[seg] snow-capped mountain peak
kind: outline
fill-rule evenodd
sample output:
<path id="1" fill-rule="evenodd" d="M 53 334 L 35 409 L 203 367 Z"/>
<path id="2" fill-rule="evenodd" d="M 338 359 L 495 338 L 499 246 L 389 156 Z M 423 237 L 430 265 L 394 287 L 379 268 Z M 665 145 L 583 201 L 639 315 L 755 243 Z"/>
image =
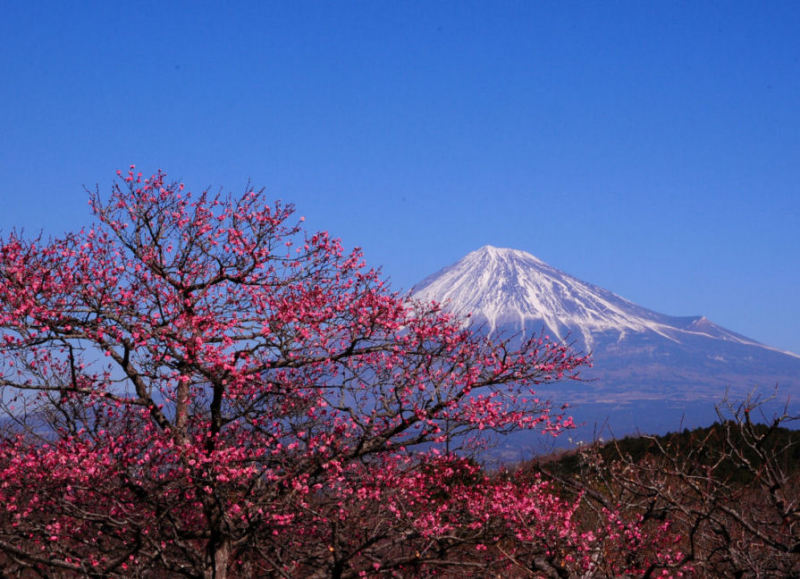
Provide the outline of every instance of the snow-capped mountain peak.
<path id="1" fill-rule="evenodd" d="M 764 388 L 781 387 L 781 395 L 800 397 L 800 356 L 766 346 L 722 327 L 701 316 L 676 317 L 662 314 L 635 304 L 607 290 L 572 277 L 524 251 L 484 246 L 414 286 L 412 298 L 441 303 L 443 307 L 463 316 L 476 331 L 512 338 L 516 335 L 531 336 L 542 332 L 573 345 L 575 351 L 591 353 L 593 366 L 582 373 L 587 382 L 537 388 L 546 396 L 572 403 L 576 418 L 590 426 L 605 422 L 614 426 L 616 435 L 635 430 L 651 432 L 677 427 L 688 415 L 715 420 L 714 406 L 724 399 L 737 400 L 771 396 Z"/>
<path id="2" fill-rule="evenodd" d="M 719 339 L 754 345 L 760 344 L 715 325 L 703 317 L 673 318 L 639 306 L 604 289 L 582 281 L 565 273 L 524 251 L 486 245 L 417 284 L 411 291 L 415 298 L 440 302 L 448 309 L 462 315 L 471 314 L 470 323 L 484 325 L 491 334 L 501 329 L 524 334 L 542 329 L 556 339 L 572 341 L 587 351 L 591 350 L 599 334 L 608 338 L 610 333 L 620 340 L 630 333 L 652 332 L 673 342 L 680 342 L 683 334 L 705 334 Z"/>

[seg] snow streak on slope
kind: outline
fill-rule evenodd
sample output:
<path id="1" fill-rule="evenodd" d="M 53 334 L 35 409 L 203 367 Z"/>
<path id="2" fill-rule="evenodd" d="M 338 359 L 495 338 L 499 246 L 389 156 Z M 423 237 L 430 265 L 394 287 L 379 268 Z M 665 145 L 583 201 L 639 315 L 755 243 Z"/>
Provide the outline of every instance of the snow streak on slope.
<path id="1" fill-rule="evenodd" d="M 491 333 L 502 327 L 524 333 L 527 329 L 543 325 L 553 336 L 561 340 L 582 338 L 583 346 L 590 351 L 597 335 L 614 332 L 621 341 L 627 334 L 652 332 L 674 342 L 680 342 L 682 334 L 701 335 L 721 340 L 764 347 L 760 344 L 718 326 L 701 317 L 675 318 L 643 308 L 604 289 L 581 281 L 556 269 L 528 253 L 512 249 L 502 249 L 487 245 L 469 254 L 454 264 L 420 282 L 412 291 L 415 298 L 440 302 L 450 310 L 462 315 L 471 314 L 471 323 L 485 323 Z"/>

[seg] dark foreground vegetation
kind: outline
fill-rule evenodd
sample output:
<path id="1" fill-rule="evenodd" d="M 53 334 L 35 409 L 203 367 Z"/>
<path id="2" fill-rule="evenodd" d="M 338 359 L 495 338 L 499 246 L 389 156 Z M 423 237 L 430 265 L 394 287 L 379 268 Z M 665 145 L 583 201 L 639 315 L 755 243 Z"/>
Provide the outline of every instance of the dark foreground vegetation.
<path id="1" fill-rule="evenodd" d="M 645 521 L 668 521 L 693 576 L 716 577 L 800 577 L 800 431 L 788 428 L 797 419 L 784 415 L 763 423 L 758 402 L 747 401 L 736 406 L 727 405 L 720 413 L 720 421 L 711 426 L 659 436 L 630 437 L 530 462 L 523 467 L 525 471 L 540 474 L 558 482 L 564 492 L 584 495 L 582 514 L 622 505 L 625 513 Z"/>

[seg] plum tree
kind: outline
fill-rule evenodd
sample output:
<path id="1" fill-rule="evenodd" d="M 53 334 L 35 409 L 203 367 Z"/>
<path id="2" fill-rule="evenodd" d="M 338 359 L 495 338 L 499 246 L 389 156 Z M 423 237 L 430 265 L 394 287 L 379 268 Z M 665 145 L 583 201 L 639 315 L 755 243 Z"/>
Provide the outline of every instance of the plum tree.
<path id="1" fill-rule="evenodd" d="M 191 194 L 159 172 L 147 179 L 130 167 L 107 197 L 91 194 L 95 225 L 57 239 L 29 238 L 13 231 L 0 241 L 0 400 L 8 416 L 0 444 L 0 553 L 6 572 L 102 576 L 139 576 L 154 572 L 178 576 L 357 576 L 398 573 L 427 574 L 450 567 L 540 569 L 592 569 L 592 534 L 580 533 L 571 522 L 576 504 L 558 498 L 544 482 L 492 478 L 458 453 L 455 444 L 486 431 L 537 429 L 555 433 L 569 423 L 537 398 L 533 389 L 539 383 L 576 377 L 585 360 L 562 345 L 535 337 L 516 347 L 473 334 L 435 304 L 412 302 L 388 288 L 376 270 L 365 268 L 360 251 L 347 252 L 326 233 L 305 234 L 290 205 L 266 202 L 263 192 L 248 189 L 242 196 Z"/>

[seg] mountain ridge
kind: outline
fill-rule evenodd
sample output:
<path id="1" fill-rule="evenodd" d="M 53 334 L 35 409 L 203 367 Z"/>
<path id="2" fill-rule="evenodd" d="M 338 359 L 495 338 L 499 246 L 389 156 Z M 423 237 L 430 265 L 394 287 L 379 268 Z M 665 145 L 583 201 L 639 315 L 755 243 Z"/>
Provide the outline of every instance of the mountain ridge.
<path id="1" fill-rule="evenodd" d="M 716 418 L 714 407 L 724 400 L 743 400 L 753 397 L 776 398 L 771 411 L 782 412 L 779 401 L 800 400 L 800 355 L 774 348 L 718 325 L 703 316 L 671 316 L 643 307 L 600 287 L 574 277 L 521 250 L 484 246 L 422 280 L 412 288 L 411 299 L 438 302 L 443 308 L 464 317 L 464 323 L 483 333 L 513 340 L 544 333 L 573 346 L 576 351 L 590 353 L 593 365 L 582 373 L 586 381 L 539 386 L 538 392 L 555 403 L 569 403 L 578 422 L 614 425 L 615 435 L 638 432 L 663 433 L 678 426 L 707 425 Z M 796 401 L 791 412 L 800 414 Z"/>
<path id="2" fill-rule="evenodd" d="M 473 323 L 477 320 L 488 323 L 490 335 L 502 327 L 515 326 L 524 334 L 528 320 L 542 323 L 557 340 L 565 340 L 565 330 L 578 331 L 585 350 L 591 350 L 596 332 L 617 331 L 622 339 L 627 332 L 652 331 L 667 339 L 680 341 L 681 333 L 692 333 L 718 339 L 760 347 L 800 359 L 800 355 L 769 346 L 718 325 L 703 316 L 673 316 L 654 311 L 634 303 L 610 291 L 572 276 L 521 250 L 485 245 L 419 282 L 411 290 L 415 298 L 436 300 L 460 315 L 471 314 Z"/>

